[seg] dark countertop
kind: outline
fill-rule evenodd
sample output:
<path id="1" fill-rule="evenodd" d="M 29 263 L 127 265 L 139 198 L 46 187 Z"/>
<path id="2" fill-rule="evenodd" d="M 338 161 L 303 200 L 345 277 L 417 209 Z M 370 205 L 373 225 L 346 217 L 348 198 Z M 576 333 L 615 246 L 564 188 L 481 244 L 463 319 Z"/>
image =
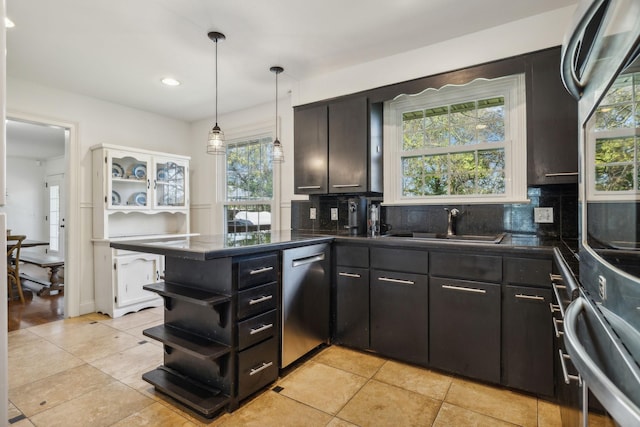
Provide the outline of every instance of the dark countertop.
<path id="1" fill-rule="evenodd" d="M 573 244 L 577 247 L 577 242 L 573 243 L 530 235 L 506 235 L 499 244 L 492 243 L 451 241 L 436 239 L 419 239 L 404 237 L 377 236 L 373 237 L 338 234 L 325 231 L 285 231 L 235 233 L 226 235 L 200 235 L 119 241 L 110 242 L 112 248 L 159 254 L 171 257 L 205 260 L 223 257 L 247 255 L 274 250 L 281 250 L 311 244 L 336 241 L 343 243 L 363 243 L 396 248 L 416 248 L 447 250 L 469 250 L 474 252 L 501 253 L 518 253 L 551 255 L 554 247 L 560 247 L 570 251 Z"/>

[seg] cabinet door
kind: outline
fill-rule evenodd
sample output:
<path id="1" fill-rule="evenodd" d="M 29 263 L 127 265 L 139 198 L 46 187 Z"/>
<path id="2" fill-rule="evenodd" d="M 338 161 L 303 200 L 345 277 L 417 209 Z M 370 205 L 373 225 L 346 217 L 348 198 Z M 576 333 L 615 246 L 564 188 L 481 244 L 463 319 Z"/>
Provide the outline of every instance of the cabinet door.
<path id="1" fill-rule="evenodd" d="M 335 342 L 344 345 L 361 349 L 369 349 L 369 269 L 360 268 L 336 266 L 336 327 Z"/>
<path id="2" fill-rule="evenodd" d="M 115 287 L 116 291 L 116 306 L 121 307 L 159 298 L 156 294 L 142 289 L 144 285 L 157 282 L 159 281 L 159 268 L 161 255 L 147 254 L 138 254 L 116 257 L 115 262 L 116 275 L 114 276 L 116 281 Z"/>
<path id="3" fill-rule="evenodd" d="M 554 396 L 553 353 L 553 337 L 549 305 L 551 301 L 551 290 L 539 288 L 506 285 L 504 290 L 503 301 L 503 326 L 502 347 L 503 369 L 503 384 L 508 386 L 538 394 Z"/>
<path id="4" fill-rule="evenodd" d="M 359 97 L 329 104 L 329 193 L 344 193 L 363 192 L 367 191 L 368 174 L 368 124 L 367 101 L 366 97 Z"/>
<path id="5" fill-rule="evenodd" d="M 328 184 L 328 117 L 326 104 L 303 109 L 296 109 L 294 113 L 294 191 L 297 194 L 327 194 Z"/>
<path id="6" fill-rule="evenodd" d="M 427 365 L 429 357 L 428 328 L 429 315 L 428 276 L 423 275 L 393 272 L 378 270 L 371 270 L 370 295 L 371 349 L 384 355 L 410 362 Z"/>
<path id="7" fill-rule="evenodd" d="M 150 156 L 139 153 L 132 153 L 124 151 L 112 150 L 107 150 L 105 158 L 105 166 L 108 172 L 104 175 L 107 179 L 106 205 L 107 209 L 145 210 L 150 206 L 150 189 L 151 183 L 149 174 L 152 165 Z"/>
<path id="8" fill-rule="evenodd" d="M 188 207 L 188 178 L 189 174 L 188 167 L 189 164 L 187 160 L 158 157 L 153 157 L 153 176 L 151 178 L 153 193 L 153 208 L 168 209 L 183 209 Z"/>
<path id="9" fill-rule="evenodd" d="M 430 316 L 429 320 L 430 346 L 430 362 L 433 367 L 475 378 L 496 383 L 500 383 L 500 315 L 501 285 L 451 279 L 432 277 L 430 287 Z"/>
<path id="10" fill-rule="evenodd" d="M 578 112 L 577 101 L 569 95 L 562 83 L 559 71 L 560 67 L 560 47 L 532 56 L 530 78 L 527 82 L 527 139 L 528 185 L 571 183 L 577 183 L 578 159 Z"/>

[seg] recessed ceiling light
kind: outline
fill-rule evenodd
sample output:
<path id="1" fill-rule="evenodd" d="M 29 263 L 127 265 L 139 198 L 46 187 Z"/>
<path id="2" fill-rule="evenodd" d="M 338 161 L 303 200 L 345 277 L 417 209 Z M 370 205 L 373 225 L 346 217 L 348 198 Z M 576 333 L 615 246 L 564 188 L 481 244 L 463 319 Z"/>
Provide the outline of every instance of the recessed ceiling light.
<path id="1" fill-rule="evenodd" d="M 15 23 L 10 19 L 7 17 L 4 18 L 5 25 L 6 29 L 15 27 Z"/>
<path id="2" fill-rule="evenodd" d="M 174 78 L 166 77 L 161 80 L 162 83 L 168 86 L 176 86 L 180 85 L 180 82 Z"/>

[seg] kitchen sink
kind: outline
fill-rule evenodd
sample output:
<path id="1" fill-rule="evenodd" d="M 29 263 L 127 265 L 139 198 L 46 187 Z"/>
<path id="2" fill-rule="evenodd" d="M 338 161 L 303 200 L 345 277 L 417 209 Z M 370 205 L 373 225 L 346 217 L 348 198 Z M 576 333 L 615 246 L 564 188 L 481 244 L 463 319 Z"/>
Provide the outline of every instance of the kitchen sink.
<path id="1" fill-rule="evenodd" d="M 448 235 L 444 233 L 411 232 L 404 233 L 400 232 L 398 233 L 393 233 L 385 235 L 387 237 L 392 237 L 407 238 L 419 240 L 436 240 L 458 242 L 481 243 L 486 243 L 499 244 L 507 233 L 502 233 L 486 235 L 476 235 L 466 234 Z"/>

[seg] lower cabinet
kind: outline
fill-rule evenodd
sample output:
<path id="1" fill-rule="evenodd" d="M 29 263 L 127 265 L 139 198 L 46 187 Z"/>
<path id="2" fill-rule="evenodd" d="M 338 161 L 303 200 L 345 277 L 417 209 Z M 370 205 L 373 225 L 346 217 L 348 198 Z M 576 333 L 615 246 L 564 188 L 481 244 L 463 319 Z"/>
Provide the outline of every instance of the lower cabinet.
<path id="1" fill-rule="evenodd" d="M 503 323 L 502 350 L 503 368 L 502 383 L 507 386 L 534 393 L 549 396 L 554 396 L 553 343 L 553 336 L 551 324 L 551 313 L 548 307 L 552 301 L 552 291 L 548 289 L 532 287 L 506 285 L 503 294 Z"/>
<path id="2" fill-rule="evenodd" d="M 430 365 L 434 367 L 455 373 L 495 383 L 500 383 L 501 377 L 500 361 L 501 295 L 501 285 L 497 284 L 431 277 L 430 290 L 429 318 L 430 350 Z"/>
<path id="3" fill-rule="evenodd" d="M 427 366 L 429 360 L 428 317 L 429 298 L 428 275 L 404 273 L 372 269 L 370 285 L 371 349 L 383 355 Z"/>
<path id="4" fill-rule="evenodd" d="M 338 266 L 336 280 L 336 318 L 335 343 L 360 349 L 368 349 L 370 345 L 370 300 L 369 277 L 369 268 L 364 268 Z"/>

